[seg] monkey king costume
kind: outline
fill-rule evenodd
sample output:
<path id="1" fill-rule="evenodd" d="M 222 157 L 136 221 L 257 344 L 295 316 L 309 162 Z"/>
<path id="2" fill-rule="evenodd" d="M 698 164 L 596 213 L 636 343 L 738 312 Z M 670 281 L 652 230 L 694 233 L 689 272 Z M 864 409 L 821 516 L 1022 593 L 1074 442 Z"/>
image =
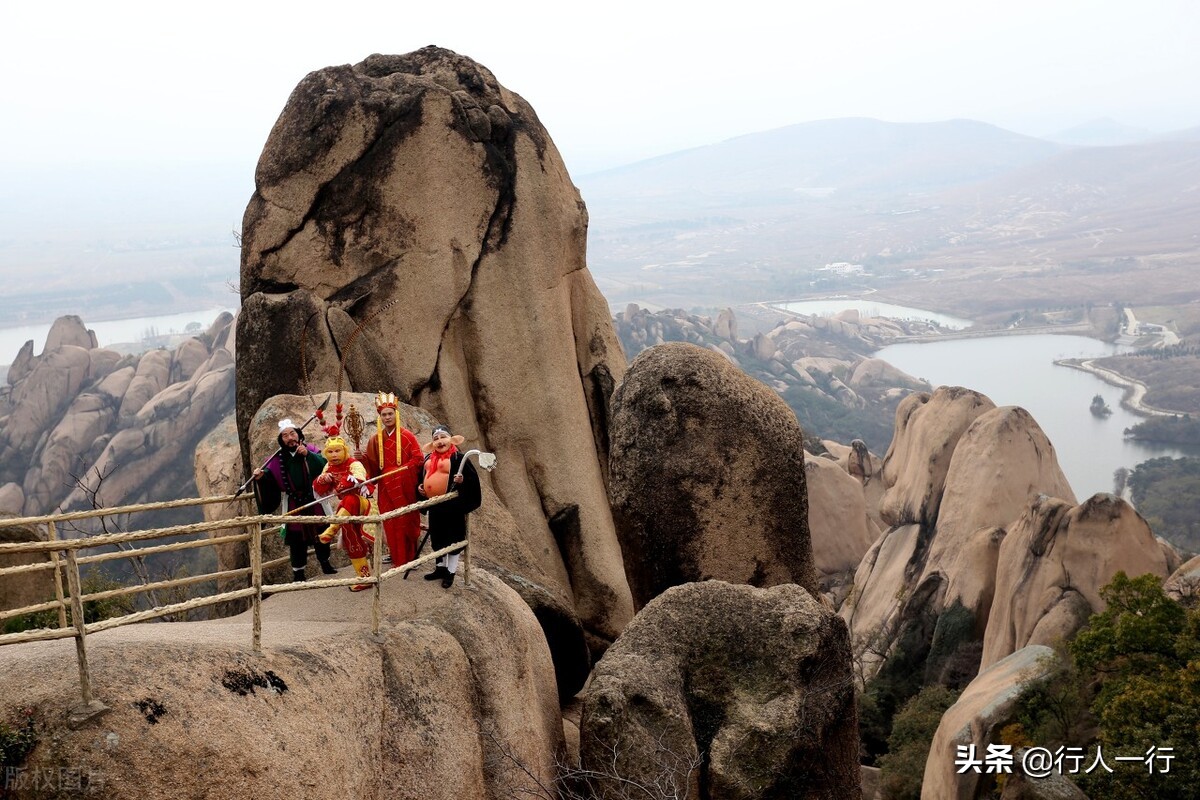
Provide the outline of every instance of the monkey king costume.
<path id="1" fill-rule="evenodd" d="M 324 471 L 313 480 L 313 490 L 321 500 L 328 516 L 362 516 L 370 513 L 370 486 L 361 485 L 367 480 L 366 471 L 362 464 L 351 456 L 346 441 L 338 434 L 341 417 L 341 404 L 337 403 L 337 423 L 326 427 L 318 409 L 318 416 L 328 437 L 323 452 L 327 462 Z M 362 523 L 333 523 L 317 538 L 324 543 L 331 543 L 340 531 L 342 545 L 359 577 L 371 576 L 368 559 L 374 540 L 364 529 Z M 370 588 L 370 584 L 358 584 L 350 587 L 351 591 L 360 591 Z"/>
<path id="2" fill-rule="evenodd" d="M 378 393 L 376 397 L 377 425 L 375 436 L 368 440 L 361 459 L 371 479 L 383 476 L 378 482 L 377 500 L 380 513 L 386 513 L 416 502 L 418 473 L 424 459 L 424 454 L 415 435 L 402 425 L 399 418 L 397 399 L 393 393 Z M 414 560 L 420 536 L 420 515 L 414 512 L 382 522 L 387 544 L 394 564 L 399 565 Z M 391 409 L 391 415 L 396 423 L 389 432 L 382 421 L 387 409 Z"/>

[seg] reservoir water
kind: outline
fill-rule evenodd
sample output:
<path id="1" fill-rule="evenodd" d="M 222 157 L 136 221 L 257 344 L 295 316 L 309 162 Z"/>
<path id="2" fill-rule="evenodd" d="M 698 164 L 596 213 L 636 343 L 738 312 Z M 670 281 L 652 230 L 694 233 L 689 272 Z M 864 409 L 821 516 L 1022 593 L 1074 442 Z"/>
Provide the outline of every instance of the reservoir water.
<path id="1" fill-rule="evenodd" d="M 1127 440 L 1122 431 L 1145 419 L 1119 406 L 1123 391 L 1081 371 L 1053 364 L 1056 359 L 1101 357 L 1119 352 L 1116 346 L 1078 335 L 1015 335 L 891 345 L 874 354 L 909 374 L 937 385 L 956 385 L 980 391 L 999 406 L 1018 405 L 1029 411 L 1054 445 L 1060 465 L 1080 501 L 1097 492 L 1112 492 L 1114 471 L 1119 467 L 1134 468 L 1139 462 L 1159 456 L 1200 456 L 1200 448 L 1164 446 Z M 1108 418 L 1097 418 L 1088 411 L 1094 395 L 1101 395 L 1114 412 Z"/>
<path id="2" fill-rule="evenodd" d="M 857 310 L 862 316 L 907 320 L 913 320 L 933 322 L 946 329 L 960 330 L 973 325 L 972 321 L 932 311 L 858 298 L 835 298 L 795 301 L 776 304 L 781 308 L 800 314 L 820 316 L 831 316 L 846 310 Z"/>

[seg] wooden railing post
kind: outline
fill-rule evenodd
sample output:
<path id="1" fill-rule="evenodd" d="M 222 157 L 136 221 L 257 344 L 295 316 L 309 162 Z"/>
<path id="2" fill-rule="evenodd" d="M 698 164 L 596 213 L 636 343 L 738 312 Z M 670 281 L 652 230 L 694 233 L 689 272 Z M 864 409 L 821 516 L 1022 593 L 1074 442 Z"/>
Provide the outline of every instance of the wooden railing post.
<path id="1" fill-rule="evenodd" d="M 375 582 L 373 588 L 372 617 L 372 635 L 378 635 L 380 627 L 381 603 L 381 590 L 382 542 L 384 535 L 383 527 L 384 523 L 380 522 L 375 526 L 375 540 L 373 544 L 372 561 L 372 573 L 375 577 Z"/>
<path id="2" fill-rule="evenodd" d="M 108 710 L 107 706 L 94 700 L 91 695 L 90 676 L 86 648 L 86 624 L 82 599 L 81 582 L 76 552 L 74 548 L 66 550 L 70 598 L 72 610 L 71 617 L 76 631 L 75 635 L 77 662 L 79 672 L 82 701 L 82 706 L 71 712 L 68 723 L 72 726 L 78 726 L 93 716 Z"/>
<path id="3" fill-rule="evenodd" d="M 262 624 L 261 611 L 263 578 L 262 571 L 262 532 L 261 525 L 252 522 L 251 538 L 249 544 L 250 548 L 251 584 L 254 592 L 251 598 L 252 606 L 252 648 L 255 653 L 261 653 L 261 632 Z"/>
<path id="4" fill-rule="evenodd" d="M 59 604 L 58 610 L 59 628 L 66 628 L 68 624 L 67 619 L 65 599 L 62 582 L 61 563 L 58 551 L 51 551 L 51 560 L 54 566 L 54 581 L 56 598 Z M 51 520 L 48 524 L 48 541 L 57 541 L 56 524 Z"/>

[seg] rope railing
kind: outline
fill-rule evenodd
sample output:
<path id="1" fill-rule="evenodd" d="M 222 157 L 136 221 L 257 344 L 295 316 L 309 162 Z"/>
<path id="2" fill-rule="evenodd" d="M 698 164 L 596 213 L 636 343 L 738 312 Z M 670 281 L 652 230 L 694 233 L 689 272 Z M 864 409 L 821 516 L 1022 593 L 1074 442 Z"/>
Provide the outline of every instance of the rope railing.
<path id="1" fill-rule="evenodd" d="M 371 575 L 274 584 L 264 582 L 265 573 L 290 561 L 288 556 L 262 561 L 262 536 L 290 523 L 317 524 L 371 523 L 380 525 L 390 519 L 419 512 L 458 496 L 453 492 L 384 513 L 353 516 L 250 515 L 140 531 L 109 533 L 66 539 L 58 538 L 57 524 L 64 521 L 218 503 L 253 501 L 253 495 L 229 495 L 213 498 L 197 498 L 23 518 L 3 518 L 4 526 L 29 525 L 46 526 L 47 540 L 0 544 L 0 555 L 46 554 L 47 561 L 0 568 L 0 577 L 52 570 L 55 588 L 55 599 L 0 612 L 0 621 L 49 610 L 58 610 L 58 628 L 43 628 L 0 634 L 0 646 L 63 639 L 75 639 L 82 703 L 75 716 L 78 721 L 107 708 L 92 697 L 86 642 L 88 636 L 123 626 L 181 614 L 220 603 L 250 599 L 252 615 L 251 641 L 254 652 L 261 652 L 261 602 L 266 595 L 347 586 L 367 585 L 373 589 L 371 630 L 378 635 L 380 624 L 381 587 L 384 582 L 452 552 L 463 552 L 463 583 L 470 586 L 470 542 L 469 538 L 385 571 L 381 569 L 383 535 L 376 535 L 372 550 Z M 249 543 L 251 566 L 85 593 L 82 588 L 80 567 L 121 559 L 243 542 Z M 87 623 L 83 603 L 150 592 L 249 577 L 249 587 L 209 594 Z M 215 536 L 151 546 L 129 547 L 109 553 L 81 555 L 83 550 L 193 534 L 203 534 L 245 527 L 251 532 Z M 64 576 L 69 590 L 64 591 Z"/>

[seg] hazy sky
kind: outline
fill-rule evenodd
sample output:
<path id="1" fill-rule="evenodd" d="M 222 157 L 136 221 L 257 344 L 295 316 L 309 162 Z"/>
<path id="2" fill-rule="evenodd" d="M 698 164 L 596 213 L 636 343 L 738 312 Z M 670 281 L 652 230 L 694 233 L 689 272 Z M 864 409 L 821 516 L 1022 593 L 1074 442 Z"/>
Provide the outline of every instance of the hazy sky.
<path id="1" fill-rule="evenodd" d="M 308 70 L 357 61 L 374 52 L 404 53 L 432 43 L 474 58 L 533 105 L 575 175 L 649 156 L 808 120 L 860 115 L 901 122 L 971 117 L 1030 134 L 1048 133 L 1099 117 L 1163 131 L 1200 125 L 1200 5 L 1193 0 L 947 0 L 800 2 L 745 0 L 702 9 L 707 4 L 619 0 L 602 3 L 481 2 L 210 2 L 190 4 L 118 1 L 103 3 L 6 3 L 0 34 L 0 62 L 5 78 L 0 129 L 0 168 L 51 163 L 218 161 L 253 164 L 290 91 Z"/>

